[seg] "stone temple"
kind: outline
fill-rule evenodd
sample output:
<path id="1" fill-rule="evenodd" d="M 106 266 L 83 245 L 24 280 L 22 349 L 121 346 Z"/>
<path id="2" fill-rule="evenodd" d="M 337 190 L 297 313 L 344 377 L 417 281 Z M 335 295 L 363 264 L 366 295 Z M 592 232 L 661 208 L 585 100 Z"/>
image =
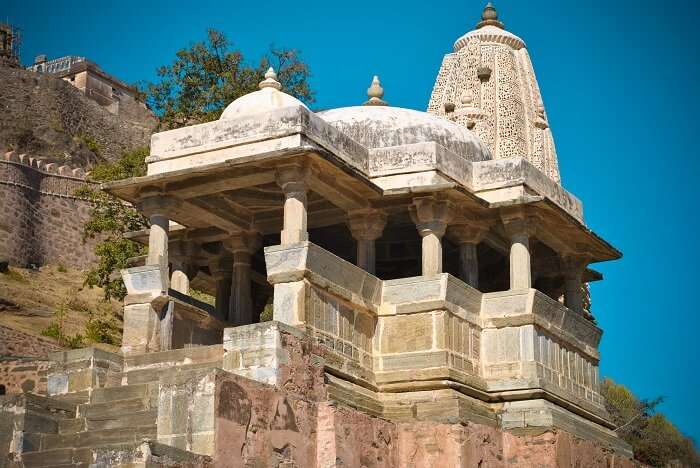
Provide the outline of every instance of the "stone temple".
<path id="1" fill-rule="evenodd" d="M 49 395 L 24 394 L 4 402 L 4 438 L 11 466 L 447 467 L 556 466 L 633 466 L 630 447 L 616 436 L 599 392 L 599 343 L 602 332 L 591 315 L 586 284 L 602 277 L 589 265 L 619 258 L 622 254 L 586 226 L 581 202 L 561 185 L 552 133 L 525 42 L 506 30 L 489 3 L 475 29 L 456 39 L 453 52 L 445 55 L 426 112 L 389 106 L 376 76 L 362 105 L 315 112 L 285 92 L 270 69 L 257 90 L 230 103 L 219 120 L 153 135 L 147 175 L 106 185 L 103 189 L 134 205 L 150 219 L 150 230 L 130 234 L 150 248 L 145 264 L 121 271 L 128 291 L 124 307 L 124 337 L 120 355 L 89 348 L 56 353 L 47 374 Z M 189 296 L 190 286 L 216 296 L 215 308 Z M 260 321 L 260 314 L 272 310 L 273 321 Z"/>

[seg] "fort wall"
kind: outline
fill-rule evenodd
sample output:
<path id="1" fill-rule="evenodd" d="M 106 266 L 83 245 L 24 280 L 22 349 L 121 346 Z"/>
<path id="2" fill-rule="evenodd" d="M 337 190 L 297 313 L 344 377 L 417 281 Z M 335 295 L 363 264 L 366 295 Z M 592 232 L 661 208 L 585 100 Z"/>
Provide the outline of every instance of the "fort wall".
<path id="1" fill-rule="evenodd" d="M 83 227 L 90 214 L 91 203 L 75 195 L 78 189 L 92 184 L 86 181 L 85 174 L 82 169 L 48 163 L 42 160 L 8 151 L 0 160 L 0 258 L 6 259 L 13 265 L 24 267 L 34 264 L 39 265 L 58 263 L 83 269 L 95 260 L 94 249 L 96 240 L 92 239 L 83 240 Z"/>

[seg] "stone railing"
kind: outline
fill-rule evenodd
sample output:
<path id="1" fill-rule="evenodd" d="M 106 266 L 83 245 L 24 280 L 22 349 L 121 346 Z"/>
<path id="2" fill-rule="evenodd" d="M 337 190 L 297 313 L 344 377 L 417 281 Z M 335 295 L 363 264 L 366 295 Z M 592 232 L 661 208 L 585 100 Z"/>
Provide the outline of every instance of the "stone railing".
<path id="1" fill-rule="evenodd" d="M 168 288 L 169 279 L 158 265 L 148 265 L 125 269 L 121 272 L 128 293 L 124 301 L 124 330 L 122 342 L 122 352 L 126 355 L 196 346 L 219 344 L 223 342 L 223 329 L 231 325 L 215 318 L 212 307 Z"/>
<path id="2" fill-rule="evenodd" d="M 484 294 L 448 274 L 442 274 L 383 281 L 309 242 L 265 248 L 268 279 L 274 286 L 274 319 L 308 333 L 335 356 L 325 360 L 326 369 L 373 389 L 390 392 L 400 392 L 439 388 L 458 388 L 485 401 L 514 401 L 526 398 L 545 398 L 602 421 L 606 416 L 599 391 L 598 352 L 601 330 L 582 316 L 534 289 L 516 290 Z M 254 342 L 267 342 L 255 336 Z"/>
<path id="3" fill-rule="evenodd" d="M 273 246 L 265 249 L 268 279 L 274 286 L 274 305 L 273 313 L 275 320 L 304 328 L 321 343 L 338 354 L 337 370 L 372 382 L 373 356 L 372 348 L 377 321 L 377 310 L 381 301 L 382 281 L 354 265 L 309 242 L 285 246 Z"/>
<path id="4" fill-rule="evenodd" d="M 483 374 L 489 390 L 501 392 L 518 391 L 529 388 L 541 388 L 597 413 L 603 409 L 603 402 L 599 388 L 599 354 L 597 350 L 602 331 L 585 318 L 537 290 L 528 289 L 484 294 L 482 310 L 484 329 L 482 337 L 484 353 L 483 360 Z"/>
<path id="5" fill-rule="evenodd" d="M 415 380 L 455 378 L 460 381 L 478 384 L 480 353 L 480 340 L 481 328 L 479 317 L 481 298 L 480 292 L 448 274 L 442 274 L 429 277 L 417 277 L 385 281 L 380 310 L 375 371 L 378 384 L 390 384 L 393 388 L 410 385 Z"/>

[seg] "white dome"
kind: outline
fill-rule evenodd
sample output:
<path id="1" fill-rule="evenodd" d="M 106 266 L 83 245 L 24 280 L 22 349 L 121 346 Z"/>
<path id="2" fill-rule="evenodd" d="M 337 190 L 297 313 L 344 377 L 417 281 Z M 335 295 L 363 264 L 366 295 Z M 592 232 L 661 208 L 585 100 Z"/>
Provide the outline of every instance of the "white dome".
<path id="1" fill-rule="evenodd" d="M 233 119 L 248 115 L 266 112 L 285 107 L 298 106 L 307 107 L 300 101 L 292 96 L 278 90 L 273 87 L 265 87 L 257 91 L 247 94 L 236 99 L 227 106 L 219 119 L 222 120 Z"/>
<path id="2" fill-rule="evenodd" d="M 318 116 L 359 143 L 368 148 L 379 148 L 426 142 L 435 142 L 456 154 L 470 161 L 480 161 L 493 159 L 488 149 L 479 138 L 466 128 L 436 115 L 409 109 L 385 106 L 356 106 L 329 110 L 317 113 Z"/>

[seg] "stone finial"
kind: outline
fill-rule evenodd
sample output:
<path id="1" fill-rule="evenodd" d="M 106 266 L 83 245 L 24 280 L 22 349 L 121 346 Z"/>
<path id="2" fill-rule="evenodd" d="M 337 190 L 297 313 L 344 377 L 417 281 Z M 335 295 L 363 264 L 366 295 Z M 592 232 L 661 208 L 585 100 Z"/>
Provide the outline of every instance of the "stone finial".
<path id="1" fill-rule="evenodd" d="M 258 84 L 260 89 L 269 88 L 273 88 L 279 90 L 283 87 L 277 80 L 277 75 L 272 66 L 267 71 L 264 76 L 266 78 Z"/>
<path id="2" fill-rule="evenodd" d="M 504 25 L 498 18 L 498 14 L 495 8 L 491 2 L 488 2 L 483 11 L 481 16 L 481 20 L 476 26 L 477 29 L 481 28 L 485 26 L 494 26 L 502 29 L 506 29 Z"/>
<path id="3" fill-rule="evenodd" d="M 370 86 L 367 90 L 368 101 L 365 102 L 364 105 L 373 106 L 386 106 L 389 104 L 382 99 L 384 95 L 384 90 L 378 77 L 379 76 L 375 75 Z"/>

